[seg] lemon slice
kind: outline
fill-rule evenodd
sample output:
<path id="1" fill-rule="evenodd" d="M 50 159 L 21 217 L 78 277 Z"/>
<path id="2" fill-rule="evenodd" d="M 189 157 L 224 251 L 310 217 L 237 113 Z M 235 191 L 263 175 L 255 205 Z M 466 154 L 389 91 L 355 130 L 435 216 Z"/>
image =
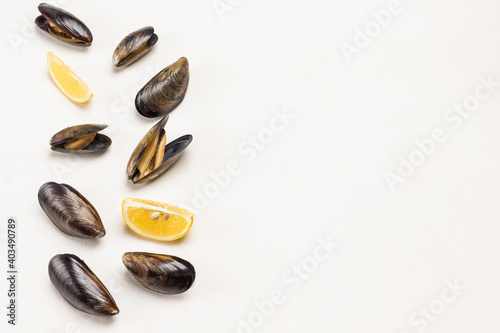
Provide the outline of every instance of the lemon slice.
<path id="1" fill-rule="evenodd" d="M 157 240 L 170 241 L 181 238 L 188 232 L 192 225 L 193 221 L 193 214 L 188 211 L 178 207 L 164 203 L 134 198 L 126 198 L 122 204 L 122 214 L 125 221 L 130 228 L 135 232 L 145 237 Z"/>
<path id="2" fill-rule="evenodd" d="M 83 103 L 88 101 L 93 97 L 93 93 L 86 83 L 67 66 L 64 62 L 51 52 L 47 53 L 47 64 L 50 75 L 53 81 L 63 94 L 71 100 L 77 103 Z"/>

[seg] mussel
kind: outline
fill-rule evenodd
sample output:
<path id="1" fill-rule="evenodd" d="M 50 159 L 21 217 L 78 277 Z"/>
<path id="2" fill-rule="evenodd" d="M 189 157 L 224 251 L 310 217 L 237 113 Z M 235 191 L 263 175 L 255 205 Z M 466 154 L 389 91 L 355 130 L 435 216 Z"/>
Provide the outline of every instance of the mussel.
<path id="1" fill-rule="evenodd" d="M 38 192 L 38 200 L 41 207 L 46 214 L 56 227 L 69 236 L 84 238 L 100 238 L 104 236 L 106 232 L 99 215 L 96 210 L 90 202 L 74 188 L 66 184 L 60 184 L 53 182 L 47 182 L 41 186 Z"/>
<path id="2" fill-rule="evenodd" d="M 52 283 L 65 300 L 77 309 L 90 314 L 101 316 L 112 316 L 118 314 L 119 310 L 113 298 L 105 286 L 86 264 L 85 262 L 75 255 L 71 254 L 58 254 L 51 259 L 48 266 L 48 271 L 50 279 Z"/>
<path id="3" fill-rule="evenodd" d="M 84 124 L 65 128 L 54 135 L 49 142 L 52 150 L 68 153 L 88 153 L 102 151 L 108 148 L 112 142 L 108 136 L 98 133 L 99 132 L 107 127 L 107 125 Z"/>
<path id="4" fill-rule="evenodd" d="M 45 31 L 54 37 L 62 41 L 73 45 L 82 46 L 90 46 L 92 42 L 93 38 L 91 31 L 89 29 L 82 21 L 72 14 L 64 10 L 42 2 L 38 7 L 39 10 L 42 15 L 38 16 L 35 20 L 35 24 L 41 29 Z"/>
<path id="5" fill-rule="evenodd" d="M 150 26 L 147 26 L 129 34 L 119 43 L 114 52 L 113 57 L 113 64 L 117 67 L 126 66 L 138 60 L 143 56 L 155 45 L 158 40 L 158 36 L 154 32 L 154 28 Z"/>
<path id="6" fill-rule="evenodd" d="M 166 136 L 164 128 L 169 116 L 165 116 L 155 125 L 151 129 L 143 138 L 139 143 L 133 152 L 129 160 L 126 171 L 128 178 L 134 183 L 142 183 L 153 179 L 163 174 L 181 155 L 181 154 L 192 141 L 192 136 L 188 134 L 180 137 L 166 145 Z"/>
<path id="7" fill-rule="evenodd" d="M 135 102 L 136 108 L 141 115 L 150 118 L 160 117 L 166 115 L 178 106 L 185 96 L 189 81 L 189 64 L 187 58 L 183 57 L 161 71 L 155 76 L 140 90 L 136 96 Z"/>
<path id="8" fill-rule="evenodd" d="M 192 264 L 185 260 L 178 257 L 169 255 L 140 252 L 127 252 L 122 256 L 122 260 L 125 266 L 128 270 L 139 283 L 146 288 L 159 293 L 168 294 L 179 294 L 189 290 L 195 279 L 195 270 Z"/>

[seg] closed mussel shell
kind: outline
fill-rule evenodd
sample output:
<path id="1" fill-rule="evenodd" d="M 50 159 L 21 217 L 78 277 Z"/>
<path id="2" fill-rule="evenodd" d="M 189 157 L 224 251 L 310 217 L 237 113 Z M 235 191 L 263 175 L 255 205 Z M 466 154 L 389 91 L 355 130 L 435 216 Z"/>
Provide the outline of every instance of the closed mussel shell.
<path id="1" fill-rule="evenodd" d="M 82 124 L 84 125 L 79 125 L 68 127 L 60 131 L 53 135 L 49 142 L 52 150 L 67 153 L 80 153 L 78 154 L 86 153 L 99 152 L 107 149 L 111 145 L 112 141 L 108 136 L 98 133 L 109 126 L 105 125 L 99 124 Z M 79 140 L 83 141 L 83 145 L 78 147 L 69 145 Z M 85 138 L 91 139 L 86 142 Z"/>
<path id="2" fill-rule="evenodd" d="M 128 252 L 123 255 L 122 259 L 125 266 L 135 279 L 144 287 L 159 293 L 168 294 L 179 294 L 188 290 L 194 282 L 196 273 L 192 264 L 185 260 L 178 257 L 169 255 L 140 252 Z"/>
<path id="3" fill-rule="evenodd" d="M 36 18 L 35 23 L 39 28 L 45 31 L 54 37 L 62 41 L 73 45 L 82 46 L 90 46 L 92 42 L 93 38 L 91 31 L 82 21 L 72 14 L 62 9 L 42 2 L 38 7 L 39 10 L 42 15 Z"/>
<path id="4" fill-rule="evenodd" d="M 86 264 L 85 262 L 75 255 L 71 254 L 58 254 L 51 259 L 48 266 L 49 277 L 53 285 L 65 300 L 77 309 L 90 314 L 101 316 L 110 316 L 118 314 L 119 310 L 112 296 L 104 285 Z"/>
<path id="5" fill-rule="evenodd" d="M 168 114 L 178 106 L 184 98 L 189 82 L 189 64 L 187 58 L 181 56 L 181 58 L 161 71 L 155 76 L 140 90 L 136 96 L 135 102 L 136 108 L 141 115 L 150 118 L 160 117 Z"/>
<path id="6" fill-rule="evenodd" d="M 46 214 L 56 227 L 69 236 L 84 238 L 100 238 L 104 236 L 106 232 L 98 213 L 91 203 L 85 197 L 72 187 L 66 184 L 60 184 L 53 182 L 49 182 L 42 185 L 38 192 L 38 200 L 41 207 Z"/>
<path id="7" fill-rule="evenodd" d="M 118 44 L 113 54 L 113 64 L 117 67 L 126 66 L 138 60 L 143 56 L 155 45 L 158 40 L 158 36 L 154 32 L 154 28 L 150 26 L 139 29 L 129 34 Z"/>

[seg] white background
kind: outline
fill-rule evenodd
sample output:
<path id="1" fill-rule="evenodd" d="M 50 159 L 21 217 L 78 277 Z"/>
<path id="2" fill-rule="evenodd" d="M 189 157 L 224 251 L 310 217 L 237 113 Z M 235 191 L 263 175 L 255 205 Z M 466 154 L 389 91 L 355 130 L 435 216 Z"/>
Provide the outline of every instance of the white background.
<path id="1" fill-rule="evenodd" d="M 85 21 L 95 37 L 91 48 L 68 47 L 34 27 L 38 1 L 2 1 L 0 69 L 2 162 L 0 166 L 1 238 L 0 266 L 6 271 L 5 224 L 9 215 L 18 220 L 18 332 L 238 332 L 239 320 L 254 319 L 254 327 L 239 332 L 500 332 L 499 207 L 500 87 L 455 129 L 442 118 L 449 108 L 473 95 L 481 76 L 500 80 L 500 2 L 492 0 L 401 0 L 402 11 L 348 63 L 340 48 L 342 42 L 353 44 L 356 29 L 362 29 L 373 20 L 369 13 L 387 8 L 388 0 L 330 1 L 219 1 L 232 9 L 218 14 L 213 1 L 92 1 L 60 0 L 59 5 Z M 140 187 L 127 182 L 124 169 L 135 145 L 156 121 L 140 117 L 131 103 L 138 89 L 153 75 L 182 56 L 189 58 L 191 77 L 185 101 L 172 113 L 166 128 L 169 141 L 189 132 L 195 138 L 181 159 L 157 181 Z M 238 161 L 241 171 L 201 209 L 196 209 L 193 227 L 183 240 L 167 243 L 151 241 L 128 230 L 121 216 L 121 201 L 130 196 L 194 207 L 193 198 L 232 160 Z M 107 320 L 80 313 L 65 302 L 50 283 L 46 267 L 53 254 L 73 253 L 84 259 L 110 290 L 122 312 Z M 37 203 L 37 189 L 47 181 L 65 182 L 75 187 L 95 205 L 107 229 L 107 236 L 94 242 L 66 237 L 51 224 Z M 192 262 L 198 273 L 193 287 L 183 295 L 169 296 L 152 293 L 138 285 L 124 268 L 120 256 L 127 251 L 145 251 L 177 255 Z M 64 127 L 85 123 L 107 123 L 114 143 L 105 154 L 75 158 L 49 150 L 49 137 Z M 46 66 L 46 54 L 51 50 L 88 83 L 96 96 L 84 106 L 76 105 L 62 95 L 50 79 Z M 111 62 L 113 50 L 125 34 L 151 24 L 160 38 L 154 49 L 137 63 L 116 71 Z M 400 157 L 407 159 L 417 148 L 415 141 L 430 138 L 435 127 L 443 130 L 447 138 L 393 192 L 384 177 L 386 172 L 397 173 Z M 296 117 L 251 159 L 237 148 L 259 134 L 274 117 L 273 109 L 286 110 Z M 282 278 L 313 255 L 319 239 L 331 239 L 340 246 L 296 287 Z M 273 289 L 284 292 L 284 302 L 260 322 L 254 302 L 268 300 Z M 439 310 L 439 300 L 448 280 L 468 287 L 452 302 Z M 441 313 L 417 325 L 409 321 L 416 312 L 433 304 Z M 6 279 L 0 279 L 2 331 L 6 328 Z"/>

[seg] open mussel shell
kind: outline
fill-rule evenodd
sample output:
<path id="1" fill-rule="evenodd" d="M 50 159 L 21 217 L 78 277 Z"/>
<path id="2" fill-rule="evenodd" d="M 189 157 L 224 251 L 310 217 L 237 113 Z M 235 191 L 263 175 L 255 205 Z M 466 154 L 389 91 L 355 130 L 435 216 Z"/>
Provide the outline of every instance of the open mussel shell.
<path id="1" fill-rule="evenodd" d="M 164 294 L 179 294 L 188 290 L 194 282 L 196 273 L 192 264 L 185 260 L 178 257 L 169 255 L 140 252 L 127 252 L 122 256 L 122 260 L 125 266 L 128 270 L 139 283 L 146 288 Z"/>
<path id="2" fill-rule="evenodd" d="M 84 238 L 100 238 L 104 236 L 106 232 L 98 213 L 90 202 L 74 188 L 66 184 L 60 184 L 53 182 L 49 182 L 42 185 L 38 192 L 38 200 L 41 207 L 46 214 L 56 227 L 69 236 Z"/>
<path id="3" fill-rule="evenodd" d="M 164 128 L 168 120 L 168 116 L 167 115 L 151 128 L 141 140 L 134 150 L 130 158 L 128 163 L 126 172 L 129 179 L 132 179 L 137 170 L 137 165 L 144 154 L 147 148 L 150 143 L 156 136 L 160 131 L 160 130 Z"/>
<path id="4" fill-rule="evenodd" d="M 152 180 L 156 178 L 162 174 L 179 158 L 184 150 L 191 142 L 193 137 L 189 134 L 178 138 L 165 146 L 164 151 L 164 156 L 160 166 L 152 171 L 148 174 L 142 177 L 137 172 L 132 179 L 132 183 L 139 184 Z"/>
<path id="5" fill-rule="evenodd" d="M 168 114 L 180 104 L 186 93 L 189 81 L 189 64 L 187 58 L 183 57 L 161 71 L 148 82 L 138 93 L 135 100 L 136 107 L 139 113 L 145 117 L 152 118 L 163 116 Z"/>
<path id="6" fill-rule="evenodd" d="M 39 10 L 42 15 L 36 18 L 35 23 L 39 28 L 45 31 L 54 37 L 62 41 L 73 45 L 82 46 L 90 46 L 93 39 L 91 31 L 89 29 L 82 21 L 72 14 L 64 10 L 42 2 L 38 7 Z"/>
<path id="7" fill-rule="evenodd" d="M 111 145 L 112 141 L 108 136 L 98 133 L 99 132 L 107 127 L 107 125 L 84 124 L 65 128 L 54 135 L 49 142 L 52 150 L 67 153 L 89 153 L 102 151 L 106 149 Z"/>
<path id="8" fill-rule="evenodd" d="M 65 300 L 77 309 L 90 314 L 101 316 L 112 316 L 118 314 L 119 310 L 112 296 L 104 285 L 86 264 L 85 262 L 75 255 L 71 254 L 58 254 L 51 259 L 48 266 L 48 271 L 50 279 L 52 283 Z"/>
<path id="9" fill-rule="evenodd" d="M 113 64 L 117 67 L 126 66 L 138 60 L 143 56 L 155 45 L 158 40 L 158 36 L 154 32 L 154 28 L 150 26 L 147 26 L 129 34 L 119 43 L 114 52 L 113 57 Z"/>
<path id="10" fill-rule="evenodd" d="M 179 158 L 184 150 L 191 142 L 193 138 L 191 135 L 185 135 L 177 139 L 162 147 L 162 142 L 160 138 L 165 134 L 163 129 L 169 117 L 165 116 L 147 133 L 139 143 L 133 152 L 129 160 L 127 167 L 127 176 L 134 183 L 140 184 L 154 179 L 162 174 Z M 163 156 L 149 172 L 143 173 L 139 170 L 138 166 L 143 158 L 147 155 L 147 151 L 152 145 L 156 151 L 161 151 Z M 155 155 L 151 160 L 151 164 L 155 164 Z"/>

